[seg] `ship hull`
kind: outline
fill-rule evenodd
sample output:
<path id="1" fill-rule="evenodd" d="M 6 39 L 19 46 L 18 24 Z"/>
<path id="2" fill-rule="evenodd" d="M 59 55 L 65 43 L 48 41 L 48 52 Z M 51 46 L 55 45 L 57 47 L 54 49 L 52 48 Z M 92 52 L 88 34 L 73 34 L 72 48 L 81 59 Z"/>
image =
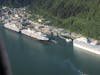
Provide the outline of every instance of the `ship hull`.
<path id="1" fill-rule="evenodd" d="M 30 37 L 33 38 L 37 39 L 41 41 L 49 41 L 49 39 L 48 38 L 42 39 L 42 38 L 37 36 L 34 34 L 27 32 L 29 31 L 21 30 L 21 33 Z"/>
<path id="2" fill-rule="evenodd" d="M 95 48 L 89 48 L 88 46 L 84 44 L 84 46 L 80 44 L 77 44 L 77 43 L 73 41 L 73 46 L 84 50 L 90 52 L 100 55 L 100 50 L 96 50 Z"/>
<path id="3" fill-rule="evenodd" d="M 16 28 L 12 26 L 4 25 L 4 28 L 6 28 L 13 31 L 18 32 L 20 32 L 20 29 Z"/>

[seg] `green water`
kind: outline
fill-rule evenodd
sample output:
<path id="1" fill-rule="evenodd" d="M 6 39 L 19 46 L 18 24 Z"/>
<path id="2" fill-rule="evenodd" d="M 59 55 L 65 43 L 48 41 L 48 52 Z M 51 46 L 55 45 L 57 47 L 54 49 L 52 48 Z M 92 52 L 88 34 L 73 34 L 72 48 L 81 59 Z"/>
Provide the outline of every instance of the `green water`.
<path id="1" fill-rule="evenodd" d="M 5 29 L 1 27 L 0 30 L 0 36 L 2 39 L 4 43 L 4 45 L 7 51 L 11 66 L 13 74 L 14 75 L 82 75 L 81 72 L 85 73 L 89 75 L 100 75 L 100 57 L 96 55 L 87 53 L 85 52 L 81 52 L 81 50 L 75 49 L 73 47 L 72 43 L 67 43 L 63 40 L 60 39 L 56 37 L 55 40 L 58 40 L 58 43 L 56 44 L 51 42 L 47 42 L 39 41 L 35 39 L 33 39 L 24 35 L 22 35 L 7 29 Z"/>

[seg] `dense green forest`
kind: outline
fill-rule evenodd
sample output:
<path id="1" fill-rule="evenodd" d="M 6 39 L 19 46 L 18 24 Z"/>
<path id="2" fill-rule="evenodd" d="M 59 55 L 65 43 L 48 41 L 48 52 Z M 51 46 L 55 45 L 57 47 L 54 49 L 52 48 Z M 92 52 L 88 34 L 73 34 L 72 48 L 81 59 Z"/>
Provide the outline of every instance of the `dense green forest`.
<path id="1" fill-rule="evenodd" d="M 85 36 L 92 37 L 90 38 L 95 38 L 100 40 L 100 0 L 0 0 L 0 5 L 4 5 L 12 7 L 28 7 L 28 10 L 30 10 L 32 15 L 33 13 L 33 16 L 35 12 L 36 13 L 42 15 L 46 18 L 50 19 L 52 21 L 53 25 L 60 27 L 62 27 L 71 31 L 74 32 L 81 34 L 83 34 Z"/>

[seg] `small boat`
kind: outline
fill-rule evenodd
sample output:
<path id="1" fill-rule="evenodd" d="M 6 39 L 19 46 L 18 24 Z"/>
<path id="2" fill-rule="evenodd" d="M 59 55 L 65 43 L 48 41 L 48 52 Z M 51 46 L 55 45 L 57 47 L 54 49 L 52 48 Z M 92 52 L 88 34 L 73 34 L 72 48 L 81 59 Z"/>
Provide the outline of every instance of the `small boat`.
<path id="1" fill-rule="evenodd" d="M 54 43 L 56 44 L 59 43 L 55 40 L 50 40 Z"/>
<path id="2" fill-rule="evenodd" d="M 65 39 L 67 43 L 72 42 L 72 39 L 67 38 Z"/>

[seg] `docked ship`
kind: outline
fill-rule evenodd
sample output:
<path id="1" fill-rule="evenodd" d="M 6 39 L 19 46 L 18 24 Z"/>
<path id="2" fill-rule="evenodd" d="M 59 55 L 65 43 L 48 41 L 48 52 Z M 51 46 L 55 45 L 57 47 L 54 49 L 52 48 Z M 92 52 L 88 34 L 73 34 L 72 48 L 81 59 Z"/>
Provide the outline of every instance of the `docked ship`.
<path id="1" fill-rule="evenodd" d="M 36 39 L 41 40 L 48 41 L 50 39 L 47 37 L 48 36 L 40 32 L 38 32 L 32 29 L 28 28 L 27 29 L 23 29 L 22 28 L 21 33 L 31 37 Z"/>
<path id="2" fill-rule="evenodd" d="M 5 23 L 4 26 L 5 28 L 18 32 L 20 32 L 20 28 L 18 27 L 19 26 L 13 23 Z"/>
<path id="3" fill-rule="evenodd" d="M 100 42 L 99 42 L 96 40 L 92 40 L 87 38 L 81 37 L 80 38 L 74 39 L 73 42 L 73 46 L 79 48 L 80 48 L 87 51 L 97 54 L 100 54 Z"/>

